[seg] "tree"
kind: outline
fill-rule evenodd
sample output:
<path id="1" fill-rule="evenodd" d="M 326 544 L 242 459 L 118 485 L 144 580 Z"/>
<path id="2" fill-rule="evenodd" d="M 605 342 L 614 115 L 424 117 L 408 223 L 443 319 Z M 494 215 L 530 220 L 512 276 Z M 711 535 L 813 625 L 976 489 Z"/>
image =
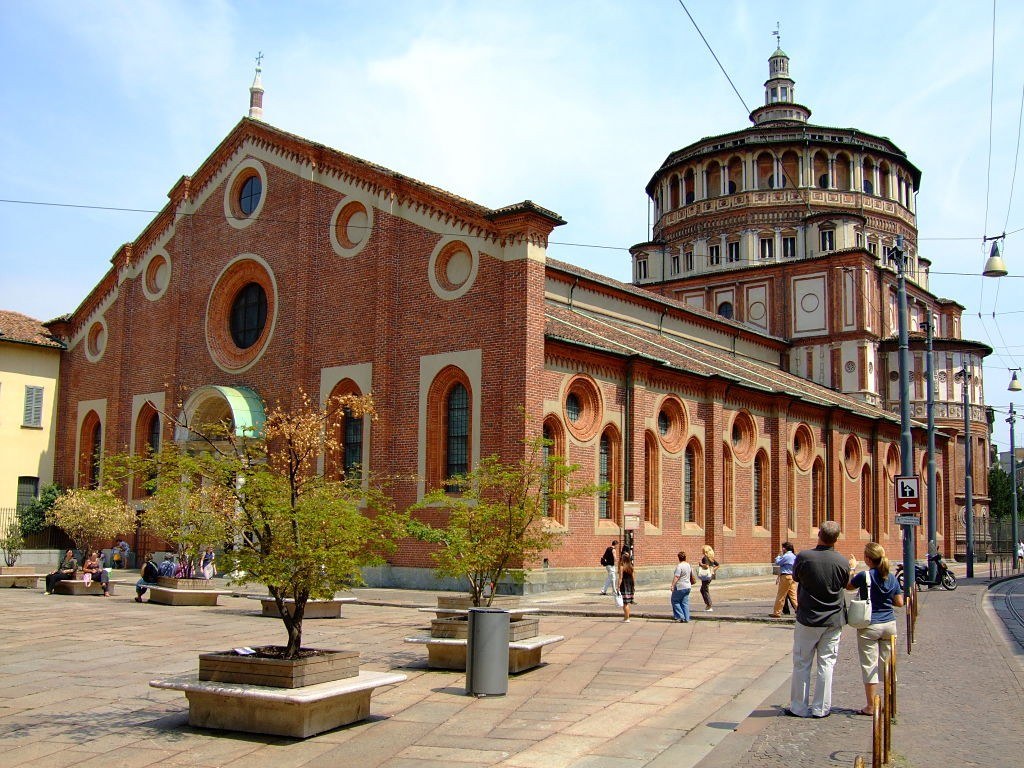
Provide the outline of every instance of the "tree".
<path id="1" fill-rule="evenodd" d="M 449 479 L 444 486 L 429 493 L 411 509 L 418 511 L 443 510 L 446 514 L 445 524 L 436 526 L 416 520 L 409 524 L 414 537 L 440 546 L 431 556 L 437 565 L 435 572 L 442 577 L 466 580 L 474 607 L 492 602 L 496 585 L 506 577 L 521 582 L 529 565 L 541 553 L 557 545 L 564 533 L 548 515 L 549 507 L 569 504 L 572 500 L 595 493 L 601 489 L 593 486 L 570 487 L 569 480 L 578 467 L 566 464 L 562 457 L 546 455 L 553 443 L 540 437 L 526 442 L 525 455 L 519 460 L 506 462 L 495 456 L 486 457 L 465 476 Z M 448 492 L 454 487 L 458 493 Z"/>
<path id="2" fill-rule="evenodd" d="M 70 537 L 79 551 L 86 554 L 100 542 L 110 540 L 124 531 L 133 530 L 136 523 L 134 510 L 122 500 L 118 499 L 110 489 L 74 489 L 61 494 L 46 515 L 47 524 L 54 525 L 65 531 Z"/>
<path id="3" fill-rule="evenodd" d="M 64 490 L 56 483 L 51 483 L 46 485 L 41 489 L 37 498 L 24 507 L 17 510 L 17 515 L 22 535 L 28 536 L 42 532 L 46 525 L 46 515 Z"/>
<path id="4" fill-rule="evenodd" d="M 1000 463 L 996 462 L 990 466 L 988 479 L 990 500 L 990 514 L 994 519 L 1001 520 L 1010 516 L 1012 508 L 1012 498 L 1013 484 L 1010 474 L 1004 469 Z M 1018 484 L 1018 507 L 1020 508 L 1024 502 L 1024 489 Z"/>
<path id="5" fill-rule="evenodd" d="M 21 553 L 21 551 L 24 546 L 24 540 L 21 534 L 20 524 L 16 519 L 8 523 L 6 530 L 0 540 L 0 552 L 2 552 L 5 564 L 9 567 L 13 567 Z"/>
<path id="6" fill-rule="evenodd" d="M 183 530 L 195 525 L 196 540 L 208 541 L 216 529 L 235 544 L 226 557 L 238 574 L 238 583 L 265 583 L 277 606 L 289 638 L 281 656 L 288 659 L 300 656 L 304 610 L 309 599 L 330 599 L 339 590 L 362 584 L 361 567 L 380 563 L 406 529 L 403 516 L 396 514 L 384 490 L 360 483 L 361 478 L 330 480 L 317 472 L 318 460 L 341 450 L 336 436 L 342 417 L 375 416 L 372 397 L 351 395 L 332 398 L 321 408 L 300 392 L 298 406 L 291 410 L 280 407 L 270 410 L 262 427 L 240 435 L 228 425 L 186 425 L 194 439 L 187 451 L 174 444 L 145 459 L 139 468 L 154 482 L 153 520 L 171 520 L 180 540 Z M 204 511 L 214 519 L 209 530 L 198 533 L 199 519 Z"/>

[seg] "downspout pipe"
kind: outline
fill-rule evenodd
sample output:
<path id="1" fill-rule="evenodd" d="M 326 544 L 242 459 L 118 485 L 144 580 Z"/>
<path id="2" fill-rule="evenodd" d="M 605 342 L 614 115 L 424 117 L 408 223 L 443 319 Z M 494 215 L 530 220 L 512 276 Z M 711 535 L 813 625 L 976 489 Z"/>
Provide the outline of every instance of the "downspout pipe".
<path id="1" fill-rule="evenodd" d="M 632 462 L 633 458 L 633 410 L 635 382 L 634 377 L 634 367 L 637 355 L 630 355 L 626 361 L 625 399 L 623 425 L 623 493 L 625 501 L 631 501 L 635 499 L 633 484 Z"/>

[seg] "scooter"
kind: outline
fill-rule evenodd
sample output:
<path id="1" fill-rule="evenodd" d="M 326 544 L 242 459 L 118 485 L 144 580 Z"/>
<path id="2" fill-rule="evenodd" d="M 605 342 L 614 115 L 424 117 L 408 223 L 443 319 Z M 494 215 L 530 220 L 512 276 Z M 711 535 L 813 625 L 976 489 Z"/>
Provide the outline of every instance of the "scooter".
<path id="1" fill-rule="evenodd" d="M 928 555 L 928 562 L 936 563 L 936 577 L 934 581 L 929 579 L 929 564 L 915 563 L 915 582 L 920 587 L 929 587 L 940 586 L 944 589 L 952 591 L 956 589 L 957 585 L 955 575 L 949 570 L 940 553 Z M 904 588 L 904 576 L 902 563 L 897 563 L 895 573 L 898 582 L 901 588 Z"/>

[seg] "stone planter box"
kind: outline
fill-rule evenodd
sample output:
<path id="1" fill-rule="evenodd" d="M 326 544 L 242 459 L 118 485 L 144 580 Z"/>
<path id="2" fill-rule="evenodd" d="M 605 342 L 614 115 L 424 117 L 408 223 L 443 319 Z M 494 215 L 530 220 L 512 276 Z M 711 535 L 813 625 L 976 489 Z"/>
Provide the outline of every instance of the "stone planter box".
<path id="1" fill-rule="evenodd" d="M 186 578 L 158 577 L 157 584 L 162 587 L 170 589 L 185 590 L 211 590 L 211 581 L 203 578 Z"/>
<path id="2" fill-rule="evenodd" d="M 357 602 L 357 598 L 335 598 L 330 600 L 308 600 L 304 609 L 303 619 L 325 619 L 342 618 L 342 604 L 352 602 Z M 271 597 L 260 597 L 263 617 L 282 618 L 278 610 L 276 601 Z M 288 599 L 284 601 L 286 610 L 291 614 L 291 608 L 294 604 L 294 600 Z"/>
<path id="3" fill-rule="evenodd" d="M 33 575 L 37 575 L 38 569 L 32 566 L 0 566 L 0 576 L 12 576 Z"/>
<path id="4" fill-rule="evenodd" d="M 278 688 L 297 688 L 359 676 L 359 653 L 355 651 L 325 650 L 315 655 L 293 660 L 263 658 L 226 651 L 200 655 L 199 680 L 273 687 Z"/>
<path id="5" fill-rule="evenodd" d="M 431 637 L 437 638 L 466 639 L 468 635 L 468 617 L 463 617 L 433 619 L 431 623 Z M 539 632 L 539 618 L 522 618 L 509 623 L 509 641 L 512 642 L 537 636 Z"/>
<path id="6" fill-rule="evenodd" d="M 467 610 L 473 606 L 471 597 L 467 595 L 437 595 L 437 607 L 440 609 L 458 609 Z M 507 609 L 519 606 L 520 600 L 519 596 L 496 596 L 489 607 Z"/>

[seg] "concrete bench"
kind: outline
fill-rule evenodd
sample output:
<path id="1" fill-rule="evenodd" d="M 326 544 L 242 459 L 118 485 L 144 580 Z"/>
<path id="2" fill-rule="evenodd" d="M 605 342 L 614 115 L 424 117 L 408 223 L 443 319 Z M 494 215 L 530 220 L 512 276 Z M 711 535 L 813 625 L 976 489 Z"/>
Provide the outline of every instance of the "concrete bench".
<path id="1" fill-rule="evenodd" d="M 45 578 L 46 574 L 40 573 L 33 573 L 31 574 L 0 574 L 0 588 L 18 587 L 31 588 L 37 588 L 38 584 L 38 579 Z"/>
<path id="2" fill-rule="evenodd" d="M 468 615 L 469 609 L 457 608 L 432 608 L 426 607 L 417 609 L 421 612 L 435 613 L 438 618 L 450 618 Z M 527 615 L 539 613 L 540 609 L 535 607 L 511 608 L 501 608 L 506 611 L 510 614 L 510 621 L 517 621 Z M 496 609 L 502 606 L 495 606 Z"/>
<path id="3" fill-rule="evenodd" d="M 414 636 L 404 638 L 407 643 L 427 645 L 428 655 L 428 668 L 443 669 L 462 671 L 466 670 L 467 639 L 451 638 L 437 638 L 429 636 Z M 542 649 L 546 646 L 564 641 L 564 635 L 538 635 L 534 637 L 515 641 L 509 643 L 509 673 L 513 674 L 540 666 Z"/>
<path id="4" fill-rule="evenodd" d="M 101 595 L 103 591 L 100 582 L 94 579 L 86 583 L 79 574 L 75 579 L 67 579 L 57 582 L 54 587 L 54 594 L 59 594 L 76 596 L 87 595 Z M 108 583 L 108 591 L 112 596 L 114 593 L 114 585 L 122 582 L 111 580 Z"/>
<path id="5" fill-rule="evenodd" d="M 204 589 L 179 589 L 155 585 L 146 587 L 150 592 L 149 602 L 172 606 L 216 606 L 220 595 L 230 595 L 232 590 Z"/>
<path id="6" fill-rule="evenodd" d="M 345 597 L 326 600 L 308 600 L 305 605 L 303 619 L 323 619 L 342 618 L 342 604 L 358 602 L 358 598 L 352 597 Z M 253 599 L 260 599 L 262 606 L 262 617 L 281 618 L 276 602 L 273 597 L 253 596 Z M 286 607 L 295 603 L 291 598 L 284 601 Z"/>
<path id="7" fill-rule="evenodd" d="M 408 678 L 404 674 L 367 671 L 360 671 L 358 676 L 292 689 L 207 681 L 200 681 L 197 674 L 149 682 L 150 687 L 183 691 L 189 701 L 189 725 L 196 727 L 305 738 L 345 725 L 365 719 L 369 714 L 371 694 L 375 688 L 400 683 Z"/>

